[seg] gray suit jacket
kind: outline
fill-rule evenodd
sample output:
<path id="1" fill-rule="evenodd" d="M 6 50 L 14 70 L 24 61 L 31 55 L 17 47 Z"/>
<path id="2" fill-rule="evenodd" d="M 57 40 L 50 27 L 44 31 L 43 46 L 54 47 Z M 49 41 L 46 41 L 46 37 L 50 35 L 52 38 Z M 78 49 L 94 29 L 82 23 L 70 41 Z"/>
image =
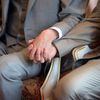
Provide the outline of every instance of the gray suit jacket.
<path id="1" fill-rule="evenodd" d="M 78 67 L 86 63 L 87 63 L 87 61 L 95 59 L 100 59 L 100 0 L 98 0 L 98 4 L 96 8 L 95 8 L 93 12 L 89 17 L 85 19 L 74 27 L 73 29 L 59 40 L 55 41 L 54 44 L 58 50 L 59 54 L 62 58 L 62 71 L 66 71 L 67 69 L 74 68 Z M 74 60 L 71 52 L 74 48 L 79 47 L 77 46 L 82 47 L 84 45 L 88 45 L 93 49 L 91 53 L 86 54 L 84 58 L 86 60 L 80 60 L 76 62 Z M 80 49 L 81 51 L 80 47 L 78 50 Z M 62 57 L 63 56 L 65 57 Z"/>
<path id="2" fill-rule="evenodd" d="M 95 45 L 96 43 L 96 46 L 100 47 L 100 0 L 98 0 L 98 2 L 97 6 L 94 10 L 92 14 L 87 18 L 86 18 L 81 22 L 78 24 L 69 32 L 59 40 L 55 41 L 54 43 L 56 47 L 58 50 L 59 54 L 61 57 L 67 54 L 74 48 L 78 46 L 85 45 L 87 44 L 88 45 L 94 46 L 95 47 L 94 43 Z M 100 55 L 100 51 L 99 54 L 96 56 Z"/>
<path id="3" fill-rule="evenodd" d="M 30 39 L 31 39 L 36 36 L 43 30 L 48 28 L 52 26 L 56 26 L 56 27 L 60 28 L 63 34 L 63 35 L 71 30 L 76 24 L 82 20 L 85 13 L 85 9 L 88 2 L 88 0 L 29 0 L 27 11 L 24 27 L 24 29 L 26 41 Z M 2 2 L 2 21 L 3 19 L 2 24 L 3 22 L 2 27 L 2 33 L 1 31 L 0 35 L 1 37 L 4 33 L 5 34 L 6 25 L 8 16 L 8 13 L 11 13 L 7 10 L 9 9 L 9 4 L 10 0 L 1 0 Z"/>

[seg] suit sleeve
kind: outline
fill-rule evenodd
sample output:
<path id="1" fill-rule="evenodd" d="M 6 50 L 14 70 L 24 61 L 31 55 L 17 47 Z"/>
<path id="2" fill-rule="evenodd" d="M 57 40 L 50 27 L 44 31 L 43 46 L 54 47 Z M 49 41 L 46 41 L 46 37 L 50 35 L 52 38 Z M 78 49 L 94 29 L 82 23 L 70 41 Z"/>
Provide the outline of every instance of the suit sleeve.
<path id="1" fill-rule="evenodd" d="M 66 34 L 64 33 L 67 33 L 77 24 L 82 20 L 85 14 L 85 10 L 89 0 L 59 0 L 61 1 L 60 6 L 61 4 L 58 15 L 59 20 L 60 21 L 53 26 L 54 27 L 55 27 L 59 28 L 62 32 L 62 36 Z"/>
<path id="2" fill-rule="evenodd" d="M 55 41 L 54 40 L 54 44 L 57 49 L 59 53 L 59 57 L 60 55 L 61 57 L 68 53 L 74 48 L 78 46 L 92 43 L 98 41 L 100 42 L 100 6 L 99 8 L 100 4 L 100 1 L 99 1 L 97 6 L 94 10 L 92 14 L 87 18 L 83 20 L 83 21 L 76 25 L 76 27 L 75 27 L 68 33 L 59 40 Z"/>

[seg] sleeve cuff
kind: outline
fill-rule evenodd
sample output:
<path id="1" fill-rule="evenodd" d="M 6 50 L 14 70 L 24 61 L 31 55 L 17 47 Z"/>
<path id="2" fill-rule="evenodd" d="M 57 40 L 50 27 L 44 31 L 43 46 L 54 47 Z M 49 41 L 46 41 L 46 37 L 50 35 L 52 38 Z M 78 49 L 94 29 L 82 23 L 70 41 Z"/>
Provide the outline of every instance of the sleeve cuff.
<path id="1" fill-rule="evenodd" d="M 57 31 L 59 38 L 58 38 L 59 40 L 62 36 L 62 32 L 59 28 L 55 27 L 50 27 L 50 29 L 52 29 L 56 31 Z"/>

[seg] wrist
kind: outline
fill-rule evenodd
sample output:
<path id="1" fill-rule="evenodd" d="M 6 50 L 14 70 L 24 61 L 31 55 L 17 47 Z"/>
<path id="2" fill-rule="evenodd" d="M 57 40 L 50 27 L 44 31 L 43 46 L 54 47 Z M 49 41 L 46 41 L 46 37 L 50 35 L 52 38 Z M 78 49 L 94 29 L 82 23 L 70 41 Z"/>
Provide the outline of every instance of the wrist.
<path id="1" fill-rule="evenodd" d="M 52 42 L 56 39 L 58 38 L 58 34 L 57 31 L 50 29 L 46 29 L 48 30 L 45 30 L 40 34 L 48 40 L 48 41 Z"/>
<path id="2" fill-rule="evenodd" d="M 58 36 L 58 40 L 59 39 L 62 37 L 62 33 L 61 29 L 60 29 L 57 27 L 53 27 L 55 26 L 49 28 L 57 32 Z"/>
<path id="3" fill-rule="evenodd" d="M 53 41 L 59 37 L 57 31 L 52 29 L 48 29 L 49 32 L 47 33 L 51 41 Z"/>

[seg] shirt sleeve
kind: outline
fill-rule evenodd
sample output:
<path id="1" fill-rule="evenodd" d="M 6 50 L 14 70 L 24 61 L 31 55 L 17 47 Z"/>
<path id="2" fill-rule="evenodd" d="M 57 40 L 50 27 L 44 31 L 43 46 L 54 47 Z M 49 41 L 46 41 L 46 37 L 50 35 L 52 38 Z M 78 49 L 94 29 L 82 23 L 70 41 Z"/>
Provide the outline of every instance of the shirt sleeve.
<path id="1" fill-rule="evenodd" d="M 52 26 L 53 27 L 57 27 L 53 29 L 57 30 L 59 32 L 58 30 L 62 31 L 60 33 L 61 33 L 62 32 L 62 36 L 63 36 L 73 29 L 80 21 L 82 21 L 85 16 L 86 6 L 87 8 L 88 2 L 90 0 L 59 0 L 61 1 L 60 4 L 60 8 L 62 9 L 59 9 L 58 16 L 59 21 Z M 61 34 L 58 34 L 60 35 L 61 35 Z"/>
<path id="2" fill-rule="evenodd" d="M 55 30 L 58 34 L 58 38 L 59 40 L 62 36 L 62 31 L 57 27 L 50 27 L 50 29 Z"/>

